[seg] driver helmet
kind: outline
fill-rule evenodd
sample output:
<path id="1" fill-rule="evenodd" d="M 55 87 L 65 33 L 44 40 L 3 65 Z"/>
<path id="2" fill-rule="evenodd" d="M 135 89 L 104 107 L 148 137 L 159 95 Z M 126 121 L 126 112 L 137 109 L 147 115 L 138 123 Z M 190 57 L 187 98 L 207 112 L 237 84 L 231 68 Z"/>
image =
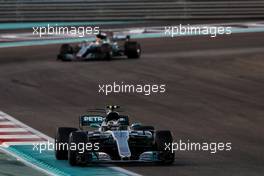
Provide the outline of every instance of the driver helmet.
<path id="1" fill-rule="evenodd" d="M 106 119 L 107 123 L 109 121 L 118 120 L 119 118 L 119 114 L 116 112 L 111 112 L 107 114 Z"/>
<path id="2" fill-rule="evenodd" d="M 98 38 L 102 40 L 106 40 L 107 38 L 107 37 L 106 33 L 100 33 L 96 35 L 96 38 Z"/>

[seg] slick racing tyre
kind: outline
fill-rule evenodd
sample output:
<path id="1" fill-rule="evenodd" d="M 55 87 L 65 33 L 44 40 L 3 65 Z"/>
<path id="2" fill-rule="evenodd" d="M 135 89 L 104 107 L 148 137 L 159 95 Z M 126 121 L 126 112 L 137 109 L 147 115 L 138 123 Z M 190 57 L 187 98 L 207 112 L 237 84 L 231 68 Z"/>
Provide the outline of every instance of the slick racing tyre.
<path id="1" fill-rule="evenodd" d="M 157 150 L 159 153 L 159 158 L 161 162 L 161 164 L 168 165 L 172 164 L 173 163 L 175 158 L 175 154 L 170 150 L 166 149 L 166 143 L 168 146 L 169 142 L 171 144 L 173 141 L 173 139 L 170 131 L 156 131 L 155 134 L 155 142 Z"/>
<path id="2" fill-rule="evenodd" d="M 60 54 L 73 54 L 73 50 L 74 51 L 72 46 L 69 44 L 63 44 L 60 49 Z"/>
<path id="3" fill-rule="evenodd" d="M 67 60 L 66 57 L 67 55 L 75 53 L 74 52 L 74 50 L 72 46 L 68 44 L 63 44 L 60 49 L 60 52 L 58 56 L 57 57 L 58 60 L 61 60 L 66 61 Z"/>
<path id="4" fill-rule="evenodd" d="M 79 147 L 80 146 L 85 146 L 88 142 L 87 134 L 85 132 L 79 131 L 75 131 L 70 134 L 69 143 L 68 158 L 69 164 L 72 166 L 81 166 L 86 164 L 89 159 L 91 159 L 92 155 L 93 154 L 89 153 L 84 149 L 84 151 L 81 151 Z M 91 158 L 88 158 L 89 157 Z"/>
<path id="5" fill-rule="evenodd" d="M 135 41 L 127 41 L 126 43 L 125 41 L 124 47 L 124 51 L 125 55 L 129 58 L 140 58 L 141 54 L 141 47 L 139 43 Z"/>
<path id="6" fill-rule="evenodd" d="M 61 128 L 58 128 L 56 133 L 55 140 L 55 153 L 56 159 L 61 160 L 67 160 L 68 154 L 67 146 L 69 141 L 69 136 L 71 132 L 76 131 L 78 130 L 75 128 L 63 127 L 59 127 Z"/>

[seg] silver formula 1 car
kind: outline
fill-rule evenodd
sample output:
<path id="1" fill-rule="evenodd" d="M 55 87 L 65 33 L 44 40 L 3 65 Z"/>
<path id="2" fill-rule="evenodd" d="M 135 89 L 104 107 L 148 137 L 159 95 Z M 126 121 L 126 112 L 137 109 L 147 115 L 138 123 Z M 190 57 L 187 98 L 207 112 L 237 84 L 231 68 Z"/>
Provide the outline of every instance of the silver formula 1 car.
<path id="1" fill-rule="evenodd" d="M 141 48 L 140 44 L 136 41 L 131 41 L 130 36 L 126 36 L 120 37 L 120 36 L 108 38 L 106 34 L 105 35 L 99 34 L 100 35 L 96 35 L 96 39 L 95 41 L 90 43 L 86 42 L 85 41 L 77 45 L 64 44 L 61 46 L 59 54 L 57 56 L 57 60 L 68 61 L 77 61 L 100 60 L 110 60 L 116 57 L 123 56 L 125 56 L 130 59 L 136 58 L 140 58 L 141 54 Z"/>
<path id="2" fill-rule="evenodd" d="M 166 145 L 173 142 L 171 132 L 166 130 L 162 131 L 155 130 L 153 126 L 145 126 L 138 123 L 129 124 L 129 120 L 128 116 L 119 114 L 116 110 L 120 106 L 108 106 L 104 109 L 94 110 L 85 115 L 80 116 L 80 129 L 65 127 L 58 128 L 55 140 L 55 155 L 58 160 L 68 160 L 70 165 L 74 166 L 85 165 L 90 163 L 115 162 L 154 162 L 162 164 L 171 164 L 174 162 L 175 154 L 166 149 Z M 87 130 L 87 128 L 95 127 L 97 130 Z M 68 143 L 68 148 L 62 148 L 57 146 L 67 146 Z M 88 149 L 86 144 L 89 144 Z M 86 146 L 85 150 L 83 146 Z"/>

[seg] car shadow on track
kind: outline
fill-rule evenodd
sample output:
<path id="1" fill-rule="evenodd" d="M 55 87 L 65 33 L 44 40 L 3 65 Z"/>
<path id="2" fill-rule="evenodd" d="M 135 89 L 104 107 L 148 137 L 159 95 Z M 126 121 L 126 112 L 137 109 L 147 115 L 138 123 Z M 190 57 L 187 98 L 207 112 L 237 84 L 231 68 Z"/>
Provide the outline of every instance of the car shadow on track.
<path id="1" fill-rule="evenodd" d="M 93 62 L 106 62 L 119 61 L 123 61 L 121 60 L 128 61 L 132 61 L 139 60 L 139 58 L 130 59 L 125 57 L 114 57 L 116 58 L 112 58 L 109 60 L 103 59 L 99 59 L 83 60 L 73 60 L 65 61 L 61 61 L 59 62 L 65 63 L 80 62 L 88 62 L 86 63 Z"/>
<path id="2" fill-rule="evenodd" d="M 157 163 L 122 163 L 114 164 L 115 166 L 124 167 L 154 167 L 152 166 L 161 167 L 177 167 L 190 166 L 194 166 L 195 164 L 190 162 L 184 161 L 173 161 L 175 162 L 169 165 L 165 165 Z"/>
<path id="3" fill-rule="evenodd" d="M 105 167 L 109 166 L 126 167 L 154 167 L 152 166 L 159 167 L 180 167 L 193 166 L 197 165 L 195 163 L 188 161 L 180 160 L 175 160 L 174 163 L 173 163 L 169 165 L 165 165 L 158 163 L 149 163 L 139 162 L 135 162 L 117 163 L 111 163 L 113 162 L 105 163 L 100 163 L 96 164 L 94 163 L 83 166 L 81 167 Z"/>

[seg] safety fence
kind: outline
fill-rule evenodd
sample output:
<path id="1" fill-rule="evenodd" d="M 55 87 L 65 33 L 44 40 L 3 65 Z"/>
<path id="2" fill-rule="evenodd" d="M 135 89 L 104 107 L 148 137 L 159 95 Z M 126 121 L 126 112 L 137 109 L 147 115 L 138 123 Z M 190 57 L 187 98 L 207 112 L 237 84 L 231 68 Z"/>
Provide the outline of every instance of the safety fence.
<path id="1" fill-rule="evenodd" d="M 121 20 L 170 20 L 193 19 L 233 19 L 264 18 L 264 0 L 210 0 L 212 1 L 206 0 L 0 0 L 0 22 L 32 21 L 76 21 Z"/>

